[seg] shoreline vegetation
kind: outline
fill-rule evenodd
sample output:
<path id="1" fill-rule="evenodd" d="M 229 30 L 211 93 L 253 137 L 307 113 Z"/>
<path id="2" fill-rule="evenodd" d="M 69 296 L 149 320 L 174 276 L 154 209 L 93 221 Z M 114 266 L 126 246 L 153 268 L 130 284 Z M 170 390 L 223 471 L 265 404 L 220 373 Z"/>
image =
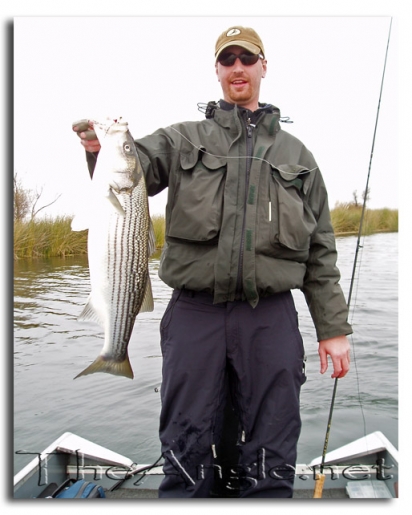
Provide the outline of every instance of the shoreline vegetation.
<path id="1" fill-rule="evenodd" d="M 66 257 L 76 255 L 87 254 L 87 231 L 75 232 L 71 230 L 71 216 L 62 216 L 54 218 L 33 219 L 29 221 L 14 220 L 14 259 L 53 257 Z M 358 234 L 362 210 L 362 207 L 351 203 L 337 203 L 331 211 L 332 224 L 336 236 L 345 236 Z M 384 209 L 366 209 L 362 232 L 363 236 L 381 232 L 398 232 L 398 210 L 394 209 L 382 208 Z M 165 233 L 165 218 L 161 215 L 153 215 L 152 219 L 154 228 L 157 248 L 161 249 L 164 245 Z"/>

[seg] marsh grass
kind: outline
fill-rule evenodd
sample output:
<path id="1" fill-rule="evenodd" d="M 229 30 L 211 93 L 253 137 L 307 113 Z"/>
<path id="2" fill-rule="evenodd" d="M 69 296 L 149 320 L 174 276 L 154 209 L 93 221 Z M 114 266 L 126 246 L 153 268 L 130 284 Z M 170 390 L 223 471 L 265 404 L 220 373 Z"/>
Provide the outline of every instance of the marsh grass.
<path id="1" fill-rule="evenodd" d="M 164 216 L 160 215 L 155 215 L 151 217 L 155 236 L 156 246 L 157 249 L 161 249 L 164 245 L 165 237 L 165 220 Z"/>
<path id="2" fill-rule="evenodd" d="M 87 253 L 87 231 L 75 232 L 71 230 L 71 223 L 72 217 L 66 216 L 61 217 L 40 219 L 27 222 L 17 220 L 14 223 L 14 259 L 44 257 L 62 257 Z"/>
<path id="3" fill-rule="evenodd" d="M 74 255 L 87 254 L 87 230 L 83 231 L 75 232 L 71 230 L 72 216 L 63 216 L 65 217 L 50 218 L 34 220 L 27 222 L 16 220 L 14 223 L 14 259 L 46 257 L 63 257 Z M 152 219 L 155 234 L 156 246 L 160 250 L 164 244 L 165 225 L 163 216 L 155 215 Z"/>
<path id="4" fill-rule="evenodd" d="M 40 219 L 28 222 L 14 221 L 14 259 L 46 257 L 63 257 L 72 255 L 87 254 L 87 231 L 75 232 L 71 231 L 71 223 L 72 217 L 68 216 Z M 361 217 L 362 207 L 339 203 L 331 211 L 332 224 L 336 235 L 357 234 Z M 372 234 L 378 232 L 398 232 L 398 211 L 385 208 L 376 210 L 366 210 L 362 234 Z M 153 215 L 152 220 L 155 234 L 156 246 L 159 250 L 163 247 L 165 239 L 165 218 L 161 215 Z"/>
<path id="5" fill-rule="evenodd" d="M 331 211 L 331 219 L 335 234 L 340 235 L 358 233 L 362 212 L 362 207 L 349 203 L 337 203 Z M 365 215 L 362 227 L 362 234 L 368 235 L 380 232 L 398 232 L 398 210 L 383 208 L 384 209 L 365 210 Z"/>

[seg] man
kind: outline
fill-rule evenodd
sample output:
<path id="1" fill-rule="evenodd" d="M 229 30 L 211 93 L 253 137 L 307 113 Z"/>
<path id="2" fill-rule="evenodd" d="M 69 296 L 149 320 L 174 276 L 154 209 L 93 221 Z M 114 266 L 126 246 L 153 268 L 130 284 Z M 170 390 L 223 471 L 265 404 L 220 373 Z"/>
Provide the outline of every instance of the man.
<path id="1" fill-rule="evenodd" d="M 303 343 L 290 289 L 299 288 L 304 292 L 317 332 L 322 374 L 327 370 L 329 355 L 333 364 L 333 377 L 343 378 L 349 370 L 349 344 L 345 335 L 352 333 L 347 318 L 347 308 L 339 283 L 335 245 L 324 183 L 312 155 L 299 140 L 280 129 L 280 111 L 272 105 L 259 103 L 260 82 L 268 70 L 263 43 L 255 30 L 237 26 L 226 30 L 217 40 L 215 51 L 217 77 L 223 90 L 223 101 L 208 104 L 205 121 L 177 124 L 135 141 L 145 174 L 149 196 L 169 187 L 166 211 L 166 240 L 158 275 L 175 290 L 160 325 L 163 358 L 162 405 L 160 427 L 165 477 L 159 490 L 159 497 L 209 497 L 214 477 L 221 475 L 217 446 L 220 439 L 227 378 L 239 421 L 238 437 L 239 465 L 232 464 L 242 497 L 292 497 L 297 443 L 300 431 L 299 394 L 305 380 Z M 92 172 L 99 145 L 92 131 L 84 131 L 80 125 L 73 127 L 79 134 Z M 234 480 L 225 485 L 228 491 L 233 490 Z"/>

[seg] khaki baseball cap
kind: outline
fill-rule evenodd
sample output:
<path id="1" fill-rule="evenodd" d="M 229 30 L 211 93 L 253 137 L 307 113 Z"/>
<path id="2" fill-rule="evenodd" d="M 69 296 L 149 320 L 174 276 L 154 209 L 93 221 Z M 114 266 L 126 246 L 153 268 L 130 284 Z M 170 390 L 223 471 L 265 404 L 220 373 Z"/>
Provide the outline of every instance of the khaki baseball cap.
<path id="1" fill-rule="evenodd" d="M 233 26 L 222 33 L 217 40 L 215 48 L 215 58 L 217 59 L 221 52 L 226 48 L 233 45 L 239 46 L 254 54 L 262 54 L 264 58 L 264 49 L 263 44 L 259 36 L 252 28 L 239 26 Z"/>

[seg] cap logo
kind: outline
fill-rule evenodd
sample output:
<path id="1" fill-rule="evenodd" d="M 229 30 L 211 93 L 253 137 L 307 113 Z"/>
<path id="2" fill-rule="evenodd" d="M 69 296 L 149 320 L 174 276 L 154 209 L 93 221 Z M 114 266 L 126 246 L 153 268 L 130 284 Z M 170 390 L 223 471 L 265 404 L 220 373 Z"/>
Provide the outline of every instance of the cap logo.
<path id="1" fill-rule="evenodd" d="M 235 28 L 230 30 L 229 30 L 226 35 L 228 37 L 237 35 L 241 33 L 241 31 L 239 29 Z"/>

